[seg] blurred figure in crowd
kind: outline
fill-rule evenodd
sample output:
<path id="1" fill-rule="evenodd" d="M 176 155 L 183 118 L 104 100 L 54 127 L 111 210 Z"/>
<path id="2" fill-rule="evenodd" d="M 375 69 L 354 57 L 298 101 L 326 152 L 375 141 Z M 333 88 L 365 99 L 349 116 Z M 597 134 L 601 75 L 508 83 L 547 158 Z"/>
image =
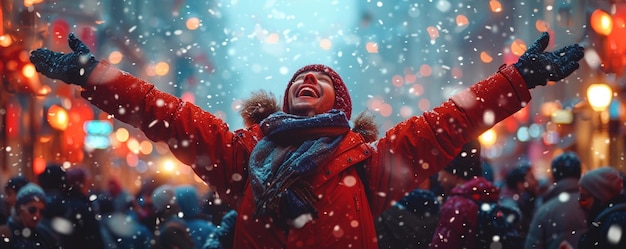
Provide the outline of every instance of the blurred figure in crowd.
<path id="1" fill-rule="evenodd" d="M 174 187 L 168 184 L 164 184 L 156 188 L 152 194 L 152 201 L 156 216 L 156 228 L 151 249 L 195 249 L 194 241 L 189 234 L 189 229 L 179 215 L 182 212 L 176 200 Z"/>
<path id="2" fill-rule="evenodd" d="M 216 228 L 214 224 L 210 220 L 202 211 L 200 207 L 200 202 L 198 197 L 198 193 L 194 186 L 188 185 L 183 185 L 175 187 L 176 202 L 180 208 L 182 214 L 182 218 L 185 224 L 189 229 L 189 233 L 192 238 L 197 249 L 201 249 L 209 236 Z"/>
<path id="3" fill-rule="evenodd" d="M 581 174 L 581 163 L 578 156 L 573 152 L 566 152 L 554 158 L 551 163 L 551 172 L 554 183 L 544 196 L 544 203 L 537 210 L 530 224 L 528 235 L 526 238 L 525 249 L 558 249 L 562 241 L 566 241 L 572 245 L 577 245 L 580 236 L 587 231 L 587 227 L 585 219 L 585 214 L 578 204 L 579 192 L 579 181 Z"/>
<path id="4" fill-rule="evenodd" d="M 406 196 L 382 213 L 375 221 L 375 225 L 378 238 L 378 248 L 383 249 L 410 248 L 414 249 L 421 248 L 428 248 L 431 241 L 439 219 L 440 206 L 434 193 L 428 190 L 419 189 L 415 189 Z"/>
<path id="5" fill-rule="evenodd" d="M 511 207 L 515 207 L 521 211 L 522 215 L 520 225 L 520 230 L 523 237 L 527 234 L 529 226 L 535 211 L 537 203 L 538 182 L 533 173 L 530 161 L 525 160 L 521 160 L 514 168 L 507 172 L 505 180 L 505 185 L 500 192 L 500 202 Z"/>
<path id="6" fill-rule="evenodd" d="M 103 248 L 104 244 L 101 236 L 99 223 L 96 219 L 96 215 L 93 203 L 89 200 L 88 195 L 91 185 L 91 179 L 89 173 L 86 169 L 75 166 L 68 170 L 66 174 L 67 180 L 66 200 L 70 210 L 66 217 L 71 223 L 72 227 L 72 231 L 64 237 L 63 246 L 67 249 L 83 249 L 87 245 L 92 249 Z"/>
<path id="7" fill-rule="evenodd" d="M 626 198 L 623 194 L 623 179 L 618 171 L 611 167 L 602 167 L 590 171 L 583 175 L 580 180 L 580 187 L 579 191 L 580 195 L 579 202 L 587 217 L 588 231 L 579 238 L 578 249 L 600 248 L 605 249 L 621 249 L 626 248 L 626 237 L 624 233 L 626 232 Z"/>
<path id="8" fill-rule="evenodd" d="M 139 191 L 134 196 L 136 205 L 134 209 L 133 209 L 138 216 L 139 221 L 147 227 L 152 231 L 156 231 L 156 225 L 155 221 L 157 218 L 155 212 L 155 208 L 152 202 L 152 195 L 154 190 L 161 185 L 165 184 L 166 180 L 161 177 L 158 174 L 149 176 L 143 178 Z"/>
<path id="9" fill-rule="evenodd" d="M 132 202 L 134 201 L 134 196 L 124 189 L 120 181 L 116 177 L 112 177 L 107 180 L 107 184 L 108 192 L 113 202 L 113 207 L 115 211 L 124 212 L 129 209 L 133 206 Z"/>
<path id="10" fill-rule="evenodd" d="M 441 210 L 438 225 L 432 238 L 430 248 L 443 248 L 448 249 L 469 248 L 473 248 L 478 244 L 477 237 L 478 223 L 479 203 L 498 203 L 499 189 L 483 177 L 481 153 L 481 145 L 477 140 L 473 140 L 464 145 L 462 149 L 453 160 L 444 169 L 440 171 L 438 179 L 446 197 Z"/>
<path id="11" fill-rule="evenodd" d="M 16 196 L 16 201 L 14 207 L 16 212 L 9 219 L 6 225 L 0 226 L 0 248 L 31 249 L 45 249 L 62 248 L 59 242 L 47 232 L 41 229 L 40 223 L 42 218 L 42 211 L 46 208 L 45 195 L 44 191 L 37 185 L 33 183 L 28 183 L 19 190 Z"/>
<path id="12" fill-rule="evenodd" d="M 43 212 L 43 217 L 41 223 L 42 227 L 63 244 L 67 237 L 74 231 L 70 219 L 71 211 L 65 193 L 67 189 L 66 172 L 64 168 L 59 164 L 52 163 L 47 165 L 43 172 L 38 175 L 37 177 L 39 184 L 45 192 L 46 208 Z"/>
<path id="13" fill-rule="evenodd" d="M 23 176 L 19 175 L 10 178 L 7 182 L 4 188 L 4 194 L 2 199 L 3 205 L 0 206 L 0 225 L 3 225 L 7 223 L 9 218 L 14 212 L 14 205 L 16 201 L 17 192 L 25 185 L 29 183 L 28 179 Z"/>
<path id="14" fill-rule="evenodd" d="M 233 208 L 229 211 L 225 213 L 221 219 L 221 222 L 211 234 L 209 234 L 208 238 L 202 248 L 203 249 L 229 249 L 233 248 L 234 232 L 235 228 L 235 224 L 237 217 L 237 213 Z"/>
<path id="15" fill-rule="evenodd" d="M 127 212 L 115 209 L 113 199 L 108 192 L 99 195 L 98 200 L 98 204 L 100 211 L 100 220 L 99 222 L 101 235 L 105 248 L 110 249 L 122 249 L 126 248 L 141 249 L 149 249 L 151 246 L 151 241 L 153 234 L 148 228 L 138 221 L 137 216 L 132 215 Z"/>
<path id="16" fill-rule="evenodd" d="M 202 212 L 209 217 L 213 224 L 218 224 L 222 223 L 222 219 L 224 215 L 225 215 L 234 208 L 228 204 L 221 199 L 219 193 L 212 189 L 202 194 L 201 203 Z"/>

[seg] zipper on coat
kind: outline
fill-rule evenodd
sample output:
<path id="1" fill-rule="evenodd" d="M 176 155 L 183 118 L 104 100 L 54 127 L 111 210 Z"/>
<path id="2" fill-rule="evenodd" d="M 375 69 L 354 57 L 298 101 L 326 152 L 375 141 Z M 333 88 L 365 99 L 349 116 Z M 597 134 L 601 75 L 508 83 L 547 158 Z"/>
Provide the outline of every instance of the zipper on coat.
<path id="1" fill-rule="evenodd" d="M 360 201 L 357 194 L 353 194 L 353 198 L 355 202 L 355 205 L 356 211 L 360 211 L 361 207 Z"/>

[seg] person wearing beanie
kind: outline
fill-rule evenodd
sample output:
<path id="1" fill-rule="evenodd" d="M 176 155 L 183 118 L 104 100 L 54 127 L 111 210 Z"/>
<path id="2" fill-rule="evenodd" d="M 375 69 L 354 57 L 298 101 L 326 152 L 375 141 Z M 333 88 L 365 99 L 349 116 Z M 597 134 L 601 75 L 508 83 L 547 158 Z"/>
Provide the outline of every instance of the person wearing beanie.
<path id="1" fill-rule="evenodd" d="M 189 233 L 193 239 L 196 249 L 201 249 L 210 235 L 217 227 L 210 221 L 210 216 L 203 214 L 200 206 L 199 195 L 195 187 L 191 185 L 182 185 L 180 186 L 176 186 L 174 190 L 176 203 L 180 209 L 180 214 L 182 214 L 182 219 L 189 230 Z"/>
<path id="2" fill-rule="evenodd" d="M 581 249 L 594 248 L 612 249 L 622 248 L 626 248 L 626 236 L 622 236 L 622 232 L 626 230 L 626 198 L 623 194 L 623 179 L 619 171 L 612 167 L 607 166 L 590 170 L 580 178 L 579 199 L 579 205 L 583 209 L 586 216 L 588 231 L 580 237 L 577 248 Z"/>
<path id="3" fill-rule="evenodd" d="M 509 170 L 506 174 L 505 181 L 505 185 L 500 192 L 500 202 L 510 207 L 516 207 L 522 212 L 521 227 L 521 231 L 524 236 L 527 234 L 533 216 L 538 205 L 537 193 L 539 188 L 539 183 L 533 173 L 533 168 L 531 162 L 527 160 L 520 160 L 513 169 Z"/>
<path id="4" fill-rule="evenodd" d="M 415 189 L 406 196 L 384 211 L 380 216 L 375 219 L 376 232 L 378 237 L 378 248 L 386 248 L 390 249 L 397 248 L 411 248 L 415 249 L 422 248 L 429 248 L 429 244 L 439 221 L 440 204 L 437 199 L 434 193 L 428 190 L 420 189 Z"/>
<path id="5" fill-rule="evenodd" d="M 107 60 L 99 60 L 75 34 L 68 34 L 69 53 L 56 52 L 43 48 L 32 50 L 30 60 L 42 75 L 82 87 L 81 96 L 97 107 L 121 121 L 138 128 L 150 139 L 156 142 L 165 142 L 178 160 L 192 168 L 195 173 L 220 194 L 220 200 L 234 208 L 238 214 L 234 234 L 234 248 L 377 248 L 374 218 L 446 166 L 458 153 L 463 145 L 527 105 L 531 98 L 530 89 L 564 79 L 579 67 L 578 61 L 584 56 L 584 49 L 578 45 L 572 45 L 548 52 L 550 37 L 545 31 L 514 64 L 500 67 L 497 72 L 452 96 L 445 102 L 420 116 L 413 116 L 391 128 L 380 139 L 372 114 L 362 112 L 353 118 L 351 97 L 348 86 L 361 87 L 353 82 L 345 82 L 337 71 L 328 65 L 316 64 L 304 65 L 297 69 L 286 85 L 281 109 L 273 105 L 274 101 L 245 100 L 241 109 L 245 128 L 232 131 L 224 120 L 200 107 L 159 89 L 152 84 L 114 67 Z"/>
<path id="6" fill-rule="evenodd" d="M 154 233 L 154 242 L 150 249 L 172 249 L 176 248 L 181 249 L 188 249 L 201 248 L 200 245 L 196 246 L 194 240 L 191 236 L 191 230 L 186 224 L 183 219 L 179 217 L 181 210 L 176 199 L 175 187 L 168 184 L 164 184 L 154 189 L 152 193 L 152 202 L 154 206 L 157 219 L 157 229 Z"/>
<path id="7" fill-rule="evenodd" d="M 577 245 L 580 236 L 587 231 L 586 217 L 582 209 L 578 204 L 579 192 L 579 186 L 578 182 L 581 175 L 581 163 L 577 154 L 573 152 L 565 152 L 555 157 L 551 163 L 551 172 L 554 183 L 544 196 L 543 203 L 537 209 L 530 223 L 528 234 L 524 246 L 525 249 L 558 249 L 563 240 L 572 245 Z"/>
<path id="8" fill-rule="evenodd" d="M 10 178 L 7 182 L 4 188 L 4 193 L 2 201 L 5 205 L 0 206 L 0 224 L 6 224 L 9 218 L 14 212 L 14 206 L 16 199 L 17 192 L 25 185 L 30 182 L 27 178 L 21 175 L 19 175 Z"/>
<path id="9" fill-rule="evenodd" d="M 445 199 L 441 208 L 440 215 L 436 229 L 431 239 L 430 248 L 475 248 L 476 243 L 474 234 L 478 227 L 478 223 L 477 216 L 480 208 L 478 203 L 495 203 L 498 201 L 499 189 L 482 176 L 482 169 L 481 146 L 478 140 L 472 140 L 464 145 L 462 149 L 450 163 L 439 172 L 438 180 L 444 192 Z"/>
<path id="10" fill-rule="evenodd" d="M 0 226 L 0 248 L 61 248 L 59 242 L 53 237 L 39 226 L 42 219 L 42 211 L 46 208 L 45 198 L 45 194 L 42 188 L 36 184 L 32 183 L 28 183 L 21 187 L 16 196 L 16 201 L 14 205 L 15 213 L 11 216 L 6 225 Z"/>

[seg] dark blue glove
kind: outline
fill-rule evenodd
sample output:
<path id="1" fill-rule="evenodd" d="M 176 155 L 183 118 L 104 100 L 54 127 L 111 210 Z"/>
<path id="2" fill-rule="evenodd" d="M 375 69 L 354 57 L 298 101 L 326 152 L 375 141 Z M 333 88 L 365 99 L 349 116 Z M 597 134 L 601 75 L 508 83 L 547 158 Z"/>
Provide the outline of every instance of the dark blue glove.
<path id="1" fill-rule="evenodd" d="M 91 54 L 88 47 L 71 32 L 68 36 L 68 43 L 73 52 L 67 54 L 56 52 L 41 48 L 31 52 L 30 60 L 34 65 L 37 71 L 52 79 L 58 79 L 68 83 L 82 86 L 98 63 L 93 54 Z"/>
<path id="2" fill-rule="evenodd" d="M 549 42 L 549 34 L 545 32 L 535 41 L 519 59 L 514 65 L 517 69 L 524 79 L 529 90 L 539 85 L 545 86 L 548 80 L 553 81 L 558 81 L 566 77 L 579 68 L 579 60 L 583 58 L 584 54 L 584 49 L 577 44 L 567 46 L 552 52 L 544 52 Z"/>

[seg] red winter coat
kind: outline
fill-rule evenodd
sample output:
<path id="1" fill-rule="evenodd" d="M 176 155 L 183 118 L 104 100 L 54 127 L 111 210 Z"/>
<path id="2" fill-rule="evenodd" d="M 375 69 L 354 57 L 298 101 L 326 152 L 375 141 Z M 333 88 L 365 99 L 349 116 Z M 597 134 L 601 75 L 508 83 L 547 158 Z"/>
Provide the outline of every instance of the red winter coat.
<path id="1" fill-rule="evenodd" d="M 309 180 L 319 198 L 316 204 L 319 217 L 298 229 L 294 228 L 284 231 L 265 218 L 254 218 L 254 198 L 248 183 L 248 159 L 254 147 L 263 135 L 258 125 L 232 132 L 224 121 L 199 107 L 157 89 L 153 85 L 110 66 L 108 62 L 102 61 L 91 74 L 82 94 L 90 102 L 118 119 L 141 129 L 150 140 L 166 142 L 175 156 L 182 162 L 192 167 L 196 174 L 209 184 L 216 187 L 222 197 L 236 207 L 238 218 L 235 229 L 235 248 L 377 248 L 376 237 L 373 219 L 396 200 L 417 187 L 423 180 L 436 173 L 451 161 L 465 143 L 523 107 L 530 99 L 530 94 L 521 76 L 512 66 L 502 67 L 499 72 L 456 95 L 433 110 L 418 117 L 412 117 L 389 130 L 382 138 L 372 143 L 366 143 L 361 135 L 353 132 L 348 133 L 328 164 L 320 166 Z M 367 187 L 363 182 L 356 169 L 355 164 L 365 164 Z"/>

